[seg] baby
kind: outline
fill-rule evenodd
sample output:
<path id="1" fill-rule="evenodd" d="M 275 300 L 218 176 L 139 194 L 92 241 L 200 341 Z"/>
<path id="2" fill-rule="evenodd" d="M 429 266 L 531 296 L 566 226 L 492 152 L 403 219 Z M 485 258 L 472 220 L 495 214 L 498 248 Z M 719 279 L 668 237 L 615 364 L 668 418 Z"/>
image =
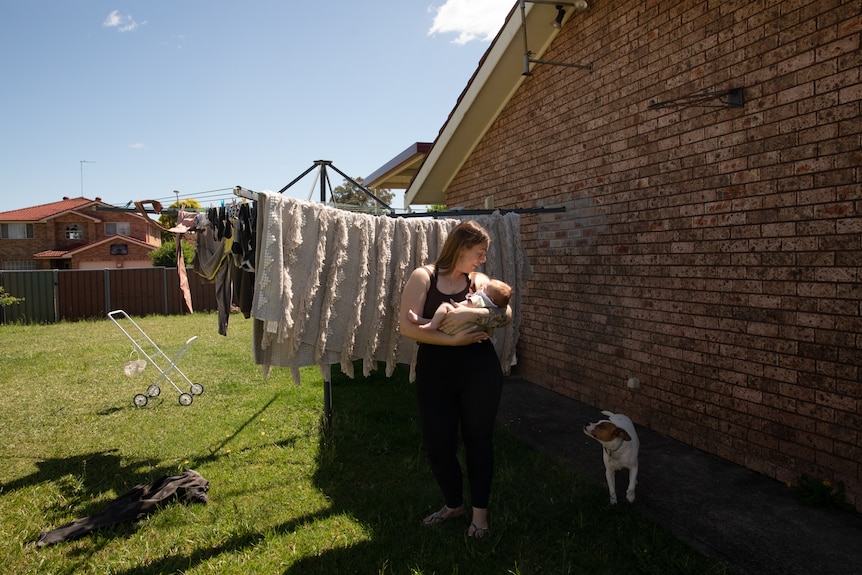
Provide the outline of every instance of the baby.
<path id="1" fill-rule="evenodd" d="M 483 288 L 469 295 L 460 305 L 478 308 L 504 308 L 508 305 L 511 298 L 512 290 L 511 286 L 500 280 L 491 279 Z M 421 329 L 429 329 L 434 330 L 439 329 L 440 324 L 447 313 L 454 308 L 455 304 L 444 302 L 437 309 L 431 319 L 421 318 L 412 310 L 408 312 L 409 318 L 413 323 L 419 324 Z M 451 335 L 472 325 L 468 323 L 454 332 L 443 331 Z"/>

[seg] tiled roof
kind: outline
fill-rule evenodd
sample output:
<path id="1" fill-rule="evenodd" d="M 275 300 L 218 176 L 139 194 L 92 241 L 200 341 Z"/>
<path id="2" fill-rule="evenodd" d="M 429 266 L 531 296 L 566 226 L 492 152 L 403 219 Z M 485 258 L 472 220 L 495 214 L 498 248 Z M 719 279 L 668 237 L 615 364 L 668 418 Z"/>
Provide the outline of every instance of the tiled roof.
<path id="1" fill-rule="evenodd" d="M 33 258 L 60 258 L 64 256 L 64 255 L 68 253 L 67 251 L 51 250 L 46 250 L 38 253 L 33 254 Z"/>
<path id="2" fill-rule="evenodd" d="M 77 209 L 83 206 L 94 203 L 94 201 L 83 197 L 77 198 L 67 198 L 60 201 L 4 212 L 0 212 L 0 221 L 30 222 L 37 221 L 71 210 Z"/>

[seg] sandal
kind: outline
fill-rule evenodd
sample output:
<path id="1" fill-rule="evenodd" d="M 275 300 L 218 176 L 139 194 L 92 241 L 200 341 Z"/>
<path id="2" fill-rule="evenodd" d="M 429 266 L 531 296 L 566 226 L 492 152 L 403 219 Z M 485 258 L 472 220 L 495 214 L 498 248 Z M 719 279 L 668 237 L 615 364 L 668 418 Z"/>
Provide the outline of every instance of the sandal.
<path id="1" fill-rule="evenodd" d="M 490 527 L 479 527 L 474 523 L 471 522 L 466 534 L 467 537 L 478 539 L 482 538 L 490 534 Z"/>
<path id="2" fill-rule="evenodd" d="M 444 505 L 441 509 L 435 512 L 423 519 L 423 525 L 434 525 L 439 524 L 451 519 L 463 516 L 466 514 L 466 508 L 462 505 L 453 509 Z"/>

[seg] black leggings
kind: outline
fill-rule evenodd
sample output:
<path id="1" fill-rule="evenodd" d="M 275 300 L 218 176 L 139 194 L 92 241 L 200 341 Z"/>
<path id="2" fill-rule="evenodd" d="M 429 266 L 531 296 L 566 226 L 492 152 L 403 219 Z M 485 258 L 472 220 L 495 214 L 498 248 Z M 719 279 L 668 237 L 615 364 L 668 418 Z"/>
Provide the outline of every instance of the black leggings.
<path id="1" fill-rule="evenodd" d="M 461 467 L 457 457 L 459 424 L 464 445 L 472 507 L 487 508 L 489 502 L 493 472 L 493 431 L 501 397 L 503 376 L 501 367 L 491 340 L 486 341 L 466 346 L 436 346 L 424 344 L 419 346 L 416 367 L 416 385 L 423 442 L 431 469 L 443 494 L 446 506 L 454 508 L 463 504 L 463 480 Z"/>

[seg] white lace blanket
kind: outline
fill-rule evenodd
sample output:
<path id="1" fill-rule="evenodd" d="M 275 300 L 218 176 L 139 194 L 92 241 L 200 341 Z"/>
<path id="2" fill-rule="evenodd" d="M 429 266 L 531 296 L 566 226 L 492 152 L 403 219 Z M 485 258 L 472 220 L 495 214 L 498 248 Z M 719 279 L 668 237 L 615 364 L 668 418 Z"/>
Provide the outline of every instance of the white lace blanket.
<path id="1" fill-rule="evenodd" d="M 399 362 L 414 367 L 417 345 L 398 333 L 398 313 L 402 288 L 414 268 L 434 260 L 450 229 L 459 223 L 458 219 L 396 218 L 355 213 L 263 191 L 258 197 L 258 256 L 252 312 L 255 321 L 253 346 L 255 363 L 264 366 L 267 375 L 271 366 L 296 368 L 301 366 L 339 364 L 344 373 L 353 376 L 353 360 L 363 359 L 363 373 L 368 373 L 382 360 L 390 376 Z M 515 289 L 511 303 L 516 321 L 495 333 L 495 345 L 505 373 L 516 363 L 515 350 L 519 325 L 520 291 L 531 271 L 520 242 L 519 217 L 513 213 L 502 216 L 498 213 L 474 217 L 488 229 L 492 242 L 484 272 L 509 283 Z"/>

